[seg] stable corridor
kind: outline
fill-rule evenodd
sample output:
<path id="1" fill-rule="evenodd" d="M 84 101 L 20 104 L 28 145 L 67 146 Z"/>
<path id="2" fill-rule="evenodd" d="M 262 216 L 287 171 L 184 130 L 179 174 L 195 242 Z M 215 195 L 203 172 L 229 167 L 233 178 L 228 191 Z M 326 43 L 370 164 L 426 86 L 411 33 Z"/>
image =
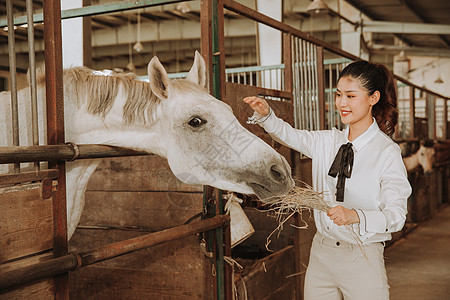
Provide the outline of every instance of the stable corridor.
<path id="1" fill-rule="evenodd" d="M 450 299 L 450 206 L 446 205 L 440 209 L 431 219 L 419 224 L 415 230 L 405 237 L 386 249 L 385 253 L 386 261 L 386 266 L 389 280 L 391 300 L 439 300 Z"/>

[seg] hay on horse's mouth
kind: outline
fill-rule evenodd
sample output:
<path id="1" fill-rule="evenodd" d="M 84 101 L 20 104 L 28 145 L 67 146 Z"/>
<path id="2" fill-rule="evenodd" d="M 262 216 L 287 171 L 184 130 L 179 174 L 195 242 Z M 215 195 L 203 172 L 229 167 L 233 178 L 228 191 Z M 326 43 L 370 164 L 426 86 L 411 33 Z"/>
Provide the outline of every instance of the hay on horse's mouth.
<path id="1" fill-rule="evenodd" d="M 331 207 L 328 202 L 325 201 L 324 197 L 324 193 L 316 192 L 312 187 L 305 183 L 300 181 L 300 183 L 303 187 L 298 186 L 294 186 L 291 190 L 287 195 L 282 197 L 278 197 L 268 202 L 267 205 L 271 211 L 274 211 L 278 214 L 290 213 L 295 212 L 300 212 L 304 209 L 315 209 L 327 212 Z"/>
<path id="2" fill-rule="evenodd" d="M 269 212 L 274 212 L 279 224 L 266 239 L 266 249 L 271 251 L 268 246 L 270 245 L 272 235 L 276 232 L 281 232 L 282 229 L 285 222 L 291 218 L 295 213 L 299 213 L 302 217 L 302 211 L 305 210 L 317 209 L 326 213 L 331 207 L 329 203 L 325 201 L 324 194 L 316 191 L 310 186 L 304 182 L 296 180 L 297 184 L 302 186 L 294 186 L 286 196 L 274 198 L 266 204 L 267 210 Z M 305 226 L 298 228 L 302 228 L 306 229 L 308 226 L 306 222 L 302 219 Z"/>

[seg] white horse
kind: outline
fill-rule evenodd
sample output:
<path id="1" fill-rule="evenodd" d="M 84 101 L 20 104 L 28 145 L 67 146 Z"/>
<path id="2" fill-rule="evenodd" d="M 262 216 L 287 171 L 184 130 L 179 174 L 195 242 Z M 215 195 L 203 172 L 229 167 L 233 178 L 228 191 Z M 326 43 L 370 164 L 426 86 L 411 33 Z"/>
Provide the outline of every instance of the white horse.
<path id="1" fill-rule="evenodd" d="M 204 89 L 206 82 L 205 63 L 200 54 L 196 51 L 194 63 L 186 79 L 170 80 L 166 72 L 157 57 L 152 58 L 148 66 L 149 83 L 136 80 L 135 76 L 130 74 L 121 74 L 101 75 L 87 68 L 73 68 L 64 71 L 65 140 L 78 144 L 102 144 L 125 147 L 159 155 L 166 158 L 173 173 L 180 180 L 189 184 L 209 185 L 220 189 L 233 191 L 245 194 L 256 194 L 261 200 L 286 194 L 294 185 L 289 165 L 284 158 L 267 144 L 245 129 L 238 121 L 227 104 L 214 98 Z M 79 160 L 67 163 L 67 202 L 68 236 L 71 237 L 80 219 L 85 203 L 84 194 L 89 179 L 101 160 Z M 20 145 L 31 145 L 29 88 L 19 91 L 19 109 Z M 11 146 L 11 114 L 9 93 L 3 92 L 0 98 L 0 109 L 1 119 L 0 140 L 4 146 Z M 40 78 L 38 86 L 38 106 L 40 130 L 40 144 L 45 144 L 46 139 L 45 110 L 45 92 L 44 79 Z M 7 172 L 7 165 L 3 165 L 3 172 Z"/>
<path id="2" fill-rule="evenodd" d="M 424 174 L 429 174 L 433 171 L 433 167 L 435 159 L 435 151 L 434 147 L 430 147 L 426 146 L 424 142 L 420 142 L 419 149 L 415 153 L 403 156 L 403 161 L 408 172 L 410 172 L 420 166 L 422 167 Z M 403 147 L 401 146 L 402 149 L 406 149 L 404 144 Z"/>

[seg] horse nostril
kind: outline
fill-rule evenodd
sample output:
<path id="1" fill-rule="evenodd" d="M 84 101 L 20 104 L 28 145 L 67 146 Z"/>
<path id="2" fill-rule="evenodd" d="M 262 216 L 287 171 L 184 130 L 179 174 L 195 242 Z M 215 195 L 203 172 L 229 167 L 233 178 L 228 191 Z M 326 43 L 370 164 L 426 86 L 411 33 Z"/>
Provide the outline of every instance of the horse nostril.
<path id="1" fill-rule="evenodd" d="M 278 183 L 281 183 L 286 180 L 286 176 L 281 168 L 277 165 L 272 165 L 270 169 L 270 178 L 274 181 Z"/>

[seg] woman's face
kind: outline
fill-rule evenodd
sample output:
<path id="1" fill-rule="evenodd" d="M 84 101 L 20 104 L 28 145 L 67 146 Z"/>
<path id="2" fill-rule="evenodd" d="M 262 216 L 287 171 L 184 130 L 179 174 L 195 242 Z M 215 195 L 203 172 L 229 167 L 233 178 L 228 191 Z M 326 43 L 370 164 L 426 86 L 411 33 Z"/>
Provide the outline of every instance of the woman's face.
<path id="1" fill-rule="evenodd" d="M 336 97 L 336 106 L 340 113 L 341 120 L 344 124 L 355 125 L 365 125 L 370 126 L 372 123 L 372 106 L 379 100 L 379 92 L 377 91 L 372 95 L 368 95 L 367 91 L 358 85 L 358 81 L 348 76 L 344 76 L 338 81 Z"/>

